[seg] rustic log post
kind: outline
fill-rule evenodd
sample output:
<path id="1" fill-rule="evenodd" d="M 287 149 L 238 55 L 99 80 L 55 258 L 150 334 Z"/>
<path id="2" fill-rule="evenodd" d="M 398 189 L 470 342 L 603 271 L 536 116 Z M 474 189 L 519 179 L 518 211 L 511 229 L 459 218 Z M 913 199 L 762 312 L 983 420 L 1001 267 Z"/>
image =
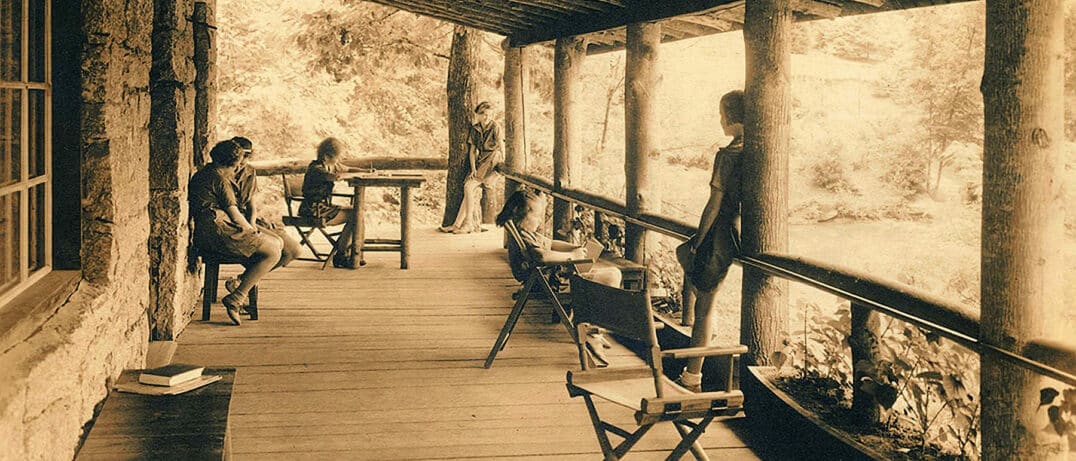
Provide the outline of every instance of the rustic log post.
<path id="1" fill-rule="evenodd" d="M 447 94 L 448 116 L 449 160 L 446 187 L 445 208 L 441 226 L 451 226 L 454 222 L 463 198 L 463 184 L 470 171 L 467 144 L 467 137 L 471 128 L 473 111 L 476 105 L 477 81 L 474 77 L 474 70 L 477 64 L 480 33 L 463 26 L 455 26 L 451 48 L 446 88 Z"/>
<path id="2" fill-rule="evenodd" d="M 214 127 L 216 123 L 216 54 L 215 39 L 210 29 L 216 29 L 211 24 L 215 18 L 215 0 L 209 2 L 201 1 L 194 2 L 193 21 L 194 44 L 193 59 L 195 67 L 195 117 L 193 139 L 193 155 L 195 166 L 200 167 L 209 162 L 209 140 L 214 137 Z"/>
<path id="3" fill-rule="evenodd" d="M 878 424 L 881 419 L 881 409 L 875 396 L 878 392 L 867 392 L 879 378 L 876 368 L 881 359 L 879 345 L 881 332 L 879 315 L 868 307 L 852 302 L 851 307 L 851 334 L 848 340 L 851 351 L 853 367 L 853 390 L 852 411 L 862 424 Z M 862 380 L 869 377 L 869 381 Z"/>
<path id="4" fill-rule="evenodd" d="M 785 252 L 788 246 L 788 155 L 790 115 L 790 35 L 792 23 L 791 0 L 746 0 L 744 35 L 746 58 L 746 72 L 742 199 L 742 245 L 744 253 Z M 743 362 L 749 365 L 769 365 L 773 353 L 781 349 L 788 325 L 787 282 L 768 276 L 757 270 L 744 268 L 741 325 L 741 340 L 751 351 Z"/>
<path id="5" fill-rule="evenodd" d="M 626 202 L 629 213 L 635 215 L 653 210 L 651 184 L 649 172 L 651 159 L 659 155 L 654 111 L 655 102 L 661 77 L 657 67 L 660 42 L 662 37 L 661 26 L 655 23 L 635 23 L 627 25 L 625 81 L 625 158 L 624 162 L 625 176 Z M 644 261 L 646 229 L 636 224 L 627 222 L 625 232 L 625 257 L 639 263 Z"/>
<path id="6" fill-rule="evenodd" d="M 504 108 L 504 162 L 506 167 L 513 172 L 524 172 L 528 152 L 525 144 L 524 101 L 525 82 L 529 73 L 524 57 L 524 49 L 511 47 L 506 38 L 502 45 L 505 53 L 503 78 L 505 103 Z M 505 198 L 518 188 L 518 182 L 505 178 Z"/>
<path id="7" fill-rule="evenodd" d="M 581 170 L 581 160 L 577 151 L 579 131 L 578 116 L 575 112 L 576 84 L 579 79 L 586 52 L 586 40 L 581 37 L 565 37 L 556 39 L 554 57 L 554 138 L 553 155 L 554 187 L 560 189 L 572 187 Z M 560 198 L 554 198 L 554 238 L 568 239 L 572 234 L 572 223 L 574 212 L 572 204 Z"/>
<path id="8" fill-rule="evenodd" d="M 984 73 L 981 87 L 984 101 L 984 151 L 982 224 L 981 341 L 1017 354 L 1034 337 L 1056 337 L 1072 333 L 1056 331 L 1064 323 L 1063 265 L 1063 204 L 1062 183 L 1063 108 L 1064 42 L 1062 0 L 987 0 L 986 5 L 986 35 Z M 1047 423 L 1039 404 L 1040 377 L 986 354 L 981 361 L 982 409 L 982 459 L 1015 460 L 1048 459 L 1058 447 L 1058 435 L 1043 430 Z"/>

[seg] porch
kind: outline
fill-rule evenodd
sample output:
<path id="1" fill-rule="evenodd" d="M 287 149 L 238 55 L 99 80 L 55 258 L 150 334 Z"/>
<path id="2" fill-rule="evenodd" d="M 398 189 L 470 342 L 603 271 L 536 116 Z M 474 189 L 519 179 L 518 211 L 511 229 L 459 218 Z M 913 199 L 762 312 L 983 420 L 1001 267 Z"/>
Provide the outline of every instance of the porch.
<path id="1" fill-rule="evenodd" d="M 393 254 L 370 254 L 367 266 L 358 270 L 321 270 L 313 263 L 299 261 L 268 276 L 260 286 L 262 319 L 233 328 L 217 304 L 210 322 L 194 322 L 182 333 L 174 361 L 238 368 L 230 418 L 233 454 L 236 458 L 293 459 L 301 453 L 306 459 L 427 459 L 494 458 L 595 459 L 601 456 L 582 400 L 569 398 L 564 385 L 565 371 L 579 368 L 576 349 L 559 324 L 549 323 L 549 310 L 540 304 L 530 308 L 491 370 L 481 366 L 512 304 L 511 294 L 519 285 L 509 274 L 500 230 L 468 235 L 447 235 L 427 227 L 415 231 L 411 270 L 401 271 Z M 745 418 L 713 424 L 701 440 L 714 459 L 780 459 L 765 455 L 747 439 Z M 635 459 L 663 459 L 680 438 L 671 425 L 658 425 L 633 451 Z M 618 347 L 613 363 L 639 361 L 631 352 Z M 633 416 L 625 409 L 622 420 L 627 424 Z"/>

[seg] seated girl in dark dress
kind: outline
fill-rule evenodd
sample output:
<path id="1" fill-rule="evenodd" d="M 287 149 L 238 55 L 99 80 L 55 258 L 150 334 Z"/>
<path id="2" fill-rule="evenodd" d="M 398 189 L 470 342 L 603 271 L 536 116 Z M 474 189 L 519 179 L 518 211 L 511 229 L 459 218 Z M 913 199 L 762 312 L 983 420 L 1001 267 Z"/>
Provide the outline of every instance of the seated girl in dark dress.
<path id="1" fill-rule="evenodd" d="M 212 161 L 192 176 L 188 184 L 190 213 L 194 220 L 194 244 L 200 251 L 245 259 L 244 265 L 246 269 L 240 277 L 240 284 L 221 300 L 232 323 L 240 325 L 239 309 L 248 303 L 247 296 L 251 288 L 276 265 L 280 257 L 283 244 L 279 237 L 269 233 L 261 232 L 247 220 L 238 209 L 238 202 L 231 182 L 242 154 L 239 145 L 229 140 L 218 143 L 210 152 Z"/>
<path id="2" fill-rule="evenodd" d="M 321 219 L 325 226 L 346 225 L 337 243 L 338 250 L 333 259 L 333 267 L 351 267 L 350 256 L 346 252 L 350 247 L 354 231 L 353 213 L 351 207 L 343 207 L 332 203 L 333 188 L 341 173 L 346 172 L 348 168 L 339 163 L 344 149 L 343 144 L 335 138 L 327 138 L 318 145 L 317 152 L 317 159 L 310 163 L 305 174 L 302 188 L 303 200 L 299 209 L 299 216 Z"/>

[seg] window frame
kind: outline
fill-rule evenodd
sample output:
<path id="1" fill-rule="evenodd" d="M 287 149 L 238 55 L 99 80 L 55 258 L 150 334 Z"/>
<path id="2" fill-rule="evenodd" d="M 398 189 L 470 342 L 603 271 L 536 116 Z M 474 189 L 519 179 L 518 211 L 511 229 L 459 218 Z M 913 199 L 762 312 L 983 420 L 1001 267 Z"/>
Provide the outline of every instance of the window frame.
<path id="1" fill-rule="evenodd" d="M 52 158 L 52 26 L 51 22 L 52 8 L 51 0 L 23 0 L 21 4 L 20 59 L 19 81 L 0 81 L 0 89 L 20 90 L 20 174 L 19 181 L 0 188 L 0 195 L 17 195 L 19 199 L 19 282 L 0 294 L 0 310 L 28 288 L 41 280 L 52 271 L 53 261 Z M 31 91 L 42 91 L 44 98 L 41 108 L 44 112 L 42 119 L 44 164 L 42 174 L 30 179 L 30 123 Z M 44 64 L 44 81 L 37 82 L 30 81 L 30 27 L 30 4 L 37 1 L 43 2 L 42 21 Z M 31 194 L 38 185 L 44 188 L 44 203 L 37 204 L 44 215 L 43 241 L 37 243 L 44 246 L 44 258 L 40 268 L 30 271 L 30 230 L 31 226 L 30 205 Z"/>

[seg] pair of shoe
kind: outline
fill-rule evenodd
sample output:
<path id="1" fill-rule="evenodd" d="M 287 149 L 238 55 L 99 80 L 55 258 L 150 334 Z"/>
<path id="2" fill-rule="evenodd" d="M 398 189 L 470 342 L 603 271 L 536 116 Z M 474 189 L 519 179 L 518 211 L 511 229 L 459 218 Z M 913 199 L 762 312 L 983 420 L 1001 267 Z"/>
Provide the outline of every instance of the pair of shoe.
<path id="1" fill-rule="evenodd" d="M 247 297 L 238 293 L 232 292 L 225 296 L 222 300 L 222 304 L 225 306 L 227 314 L 232 323 L 237 326 L 241 324 L 240 313 L 240 308 L 248 303 Z"/>
<path id="2" fill-rule="evenodd" d="M 691 373 L 685 368 L 675 382 L 688 391 L 696 393 L 702 393 L 702 388 L 701 384 L 702 378 L 702 373 Z"/>
<path id="3" fill-rule="evenodd" d="M 600 368 L 608 367 L 609 363 L 608 359 L 603 351 L 612 347 L 605 338 L 601 331 L 596 328 L 587 332 L 584 342 L 585 347 L 589 355 L 593 362 L 595 367 Z"/>
<path id="4" fill-rule="evenodd" d="M 234 277 L 229 279 L 225 282 L 225 286 L 226 290 L 230 293 L 235 292 L 241 284 L 241 280 L 239 276 Z M 239 307 L 239 312 L 244 315 L 249 315 L 246 304 Z"/>

